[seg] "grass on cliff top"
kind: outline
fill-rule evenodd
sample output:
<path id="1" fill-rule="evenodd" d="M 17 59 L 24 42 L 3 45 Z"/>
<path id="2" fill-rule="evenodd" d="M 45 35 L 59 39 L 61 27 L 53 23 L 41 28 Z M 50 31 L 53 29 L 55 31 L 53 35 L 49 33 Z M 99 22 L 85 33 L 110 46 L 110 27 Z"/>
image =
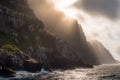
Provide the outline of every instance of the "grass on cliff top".
<path id="1" fill-rule="evenodd" d="M 18 49 L 14 44 L 16 44 L 16 43 L 12 35 L 3 33 L 4 32 L 0 32 L 0 49 L 5 52 L 8 53 L 6 52 L 11 52 L 15 53 L 19 51 L 19 47 Z"/>

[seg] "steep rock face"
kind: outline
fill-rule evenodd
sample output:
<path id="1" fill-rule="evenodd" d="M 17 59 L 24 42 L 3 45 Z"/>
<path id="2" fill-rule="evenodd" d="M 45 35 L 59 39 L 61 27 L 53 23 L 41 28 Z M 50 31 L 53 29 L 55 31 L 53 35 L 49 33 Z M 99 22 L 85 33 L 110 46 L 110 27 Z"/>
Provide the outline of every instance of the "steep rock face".
<path id="1" fill-rule="evenodd" d="M 11 47 L 5 45 L 14 45 L 16 46 L 24 52 L 22 55 L 23 56 L 27 56 L 32 58 L 39 59 L 40 65 L 41 63 L 43 64 L 39 58 L 41 57 L 41 53 L 44 54 L 45 54 L 44 48 L 49 46 L 50 48 L 53 43 L 52 39 L 53 38 L 54 40 L 54 37 L 45 31 L 43 23 L 36 18 L 31 9 L 29 9 L 28 4 L 27 6 L 26 0 L 7 0 L 3 1 L 0 1 L 0 47 L 3 52 L 0 52 L 0 60 L 4 65 L 5 66 L 16 70 L 17 69 L 23 69 L 24 60 L 28 59 L 26 58 L 21 58 L 20 55 L 12 54 L 17 52 L 14 52 L 14 48 L 11 49 Z M 10 61 L 8 65 L 7 61 L 9 58 L 10 60 L 8 61 Z M 4 46 L 6 46 L 5 48 L 1 48 Z M 48 42 L 51 40 L 52 42 Z M 49 38 L 50 40 L 48 40 Z M 42 67 L 41 65 L 40 67 Z M 36 57 L 37 56 L 39 57 Z M 10 65 L 12 66 L 9 66 Z"/>
<path id="2" fill-rule="evenodd" d="M 31 9 L 29 9 L 28 5 L 27 5 L 25 0 L 6 0 L 4 1 L 0 1 L 1 2 L 0 5 L 0 47 L 1 47 L 7 44 L 11 45 L 15 45 L 25 53 L 21 56 L 28 56 L 32 58 L 36 59 L 41 63 L 42 63 L 44 67 L 47 66 L 51 66 L 55 68 L 64 68 L 78 66 L 86 67 L 89 65 L 85 64 L 84 64 L 79 55 L 80 55 L 79 52 L 78 52 L 71 47 L 68 42 L 67 44 L 63 39 L 62 43 L 61 40 L 57 38 L 52 34 L 47 31 L 44 27 L 44 25 L 41 21 L 36 18 Z M 18 56 L 14 55 L 9 59 L 13 59 L 20 60 L 21 63 L 20 64 L 24 64 L 24 62 L 22 58 L 18 59 L 16 57 Z M 3 54 L 7 54 L 4 52 L 2 53 L 0 53 L 2 55 Z M 8 66 L 6 61 L 5 67 L 6 66 Z M 1 50 L 3 50 L 5 51 L 3 47 Z M 1 62 L 4 60 L 1 58 Z M 13 64 L 11 64 L 12 66 L 10 67 L 13 67 Z M 13 62 L 12 60 L 10 63 Z M 4 56 L 7 57 L 7 55 Z M 18 65 L 19 63 L 19 62 L 17 63 Z M 74 36 L 76 35 L 75 33 Z M 11 58 L 14 57 L 16 58 Z M 5 58 L 8 59 L 10 58 Z M 9 51 L 8 52 L 9 54 Z"/>
<path id="3" fill-rule="evenodd" d="M 57 33 L 53 32 L 54 34 L 54 35 L 46 30 L 44 25 L 41 21 L 36 18 L 31 9 L 30 10 L 27 4 L 26 5 L 26 0 L 7 0 L 3 1 L 0 1 L 0 47 L 4 46 L 6 44 L 13 44 L 15 45 L 23 51 L 25 56 L 27 55 L 28 56 L 31 58 L 37 59 L 38 61 L 42 63 L 44 67 L 46 67 L 50 66 L 54 68 L 64 68 L 80 66 L 83 67 L 93 67 L 90 65 L 86 65 L 89 64 L 93 64 L 91 65 L 99 64 L 99 60 L 97 58 L 95 53 L 96 53 L 92 48 L 91 50 L 91 46 L 87 41 L 81 26 L 78 24 L 76 20 L 73 20 L 73 23 L 71 27 L 71 31 L 70 32 L 66 32 L 66 30 L 63 30 L 63 32 L 62 34 L 61 31 L 57 29 L 56 28 L 56 32 L 59 31 L 60 33 Z M 59 37 L 60 38 L 62 39 L 60 39 L 56 38 Z M 56 35 L 58 37 L 53 36 Z M 66 34 L 64 34 L 65 31 Z M 61 35 L 57 35 L 58 34 L 60 34 Z"/>
<path id="4" fill-rule="evenodd" d="M 73 56 L 77 58 L 78 56 L 80 60 L 81 59 L 84 63 L 87 63 L 93 65 L 97 65 L 98 64 L 97 57 L 93 54 L 94 52 L 91 48 L 91 47 L 88 43 L 86 39 L 85 35 L 82 29 L 82 26 L 79 24 L 78 23 L 76 20 L 72 20 L 72 25 L 69 26 L 71 27 L 67 27 L 71 29 L 66 30 L 62 30 L 62 34 L 61 32 L 55 32 L 60 30 L 58 29 L 60 28 L 56 28 L 56 26 L 53 27 L 50 27 L 54 29 L 54 27 L 55 27 L 56 31 L 53 30 L 52 32 L 50 29 L 51 32 L 61 38 L 61 39 L 66 41 L 69 45 L 69 47 L 72 48 L 67 50 L 71 50 L 75 51 L 74 52 L 73 54 L 75 55 Z M 64 54 L 68 55 L 70 54 L 69 51 Z M 63 49 L 65 48 L 63 47 L 62 47 Z M 71 53 L 72 51 L 70 51 Z M 73 59 L 72 57 L 71 59 Z M 48 29 L 49 31 L 49 28 Z"/>
<path id="5" fill-rule="evenodd" d="M 82 26 L 79 24 L 78 23 L 76 20 L 73 20 L 72 23 L 71 27 L 70 25 L 71 31 L 65 30 L 63 30 L 62 34 L 61 32 L 57 32 L 57 33 L 55 32 L 59 30 L 59 28 L 56 28 L 56 31 L 50 31 L 62 39 L 69 43 L 69 48 L 67 45 L 68 50 L 67 50 L 68 52 L 65 52 L 64 55 L 67 54 L 67 56 L 69 56 L 69 58 L 73 59 L 77 58 L 78 55 L 78 59 L 80 59 L 85 63 L 87 63 L 93 65 L 105 64 L 106 62 L 106 64 L 109 63 L 114 63 L 115 61 L 111 54 L 110 53 L 107 49 L 105 49 L 103 45 L 100 45 L 100 43 L 96 41 L 97 42 L 93 42 L 89 43 L 89 41 L 87 41 L 84 33 L 82 29 Z M 72 58 L 68 55 L 72 54 L 70 53 L 69 52 L 70 49 L 70 52 L 72 52 L 71 50 L 75 51 L 74 52 L 74 58 Z M 64 48 L 66 49 L 65 45 L 63 48 L 64 51 Z M 55 25 L 54 27 L 50 27 L 52 28 L 56 27 Z M 98 47 L 98 46 L 101 48 L 100 50 Z M 61 48 L 60 50 L 62 51 Z M 95 45 L 96 43 L 96 47 Z"/>
<path id="6" fill-rule="evenodd" d="M 81 59 L 85 62 L 83 63 L 88 63 L 92 65 L 94 65 L 98 63 L 96 56 L 93 54 L 93 51 L 89 45 L 87 39 L 86 41 L 86 37 L 84 33 L 81 25 L 77 23 L 79 22 L 75 21 L 73 27 L 72 25 L 72 30 L 73 30 L 71 34 L 71 37 L 70 42 L 72 47 L 73 45 L 73 49 L 75 49 L 78 53 L 79 51 L 79 56 L 81 56 Z"/>
<path id="7" fill-rule="evenodd" d="M 99 42 L 97 40 L 95 41 L 87 41 L 84 33 L 82 29 L 82 26 L 81 26 L 75 21 L 72 29 L 73 31 L 69 40 L 67 40 L 74 50 L 76 50 L 76 52 L 80 53 L 78 54 L 77 54 L 81 60 L 85 63 L 87 63 L 93 65 L 105 64 L 114 63 L 116 62 L 109 51 Z"/>
<path id="8" fill-rule="evenodd" d="M 65 42 L 57 42 L 56 45 L 57 43 L 56 53 L 55 53 L 53 58 L 49 60 L 52 60 L 53 59 L 52 63 L 53 61 L 53 65 L 54 65 L 59 68 L 62 67 L 62 68 L 67 67 L 83 66 L 84 66 L 84 64 L 81 59 L 78 52 L 75 51 L 72 47 L 73 46 L 71 46 Z M 58 61 L 54 63 L 54 60 Z"/>
<path id="9" fill-rule="evenodd" d="M 104 64 L 115 63 L 116 62 L 109 51 L 102 45 L 103 44 L 95 40 L 94 41 L 90 41 L 90 43 L 91 47 L 94 52 L 94 54 L 97 58 L 99 64 Z"/>
<path id="10" fill-rule="evenodd" d="M 39 33 L 43 28 L 43 23 L 37 19 L 29 8 L 30 7 L 28 7 L 25 5 L 19 2 L 22 2 L 19 0 L 14 0 L 16 1 L 11 0 L 9 1 L 1 1 L 0 10 L 0 32 L 1 37 L 0 41 L 1 41 L 0 45 L 2 45 L 6 43 L 6 44 L 9 43 L 15 44 L 20 46 L 21 48 L 26 47 L 26 45 L 22 44 L 20 44 L 20 42 L 28 44 L 27 45 L 27 46 L 31 44 L 34 42 L 35 42 L 37 41 L 33 41 L 32 37 L 33 38 L 40 40 L 39 39 L 38 37 L 37 39 L 37 33 Z M 10 8 L 3 4 L 1 3 L 7 3 L 7 5 L 11 6 Z M 13 1 L 12 2 L 12 3 L 9 2 Z M 29 39 L 29 43 L 28 41 Z"/>

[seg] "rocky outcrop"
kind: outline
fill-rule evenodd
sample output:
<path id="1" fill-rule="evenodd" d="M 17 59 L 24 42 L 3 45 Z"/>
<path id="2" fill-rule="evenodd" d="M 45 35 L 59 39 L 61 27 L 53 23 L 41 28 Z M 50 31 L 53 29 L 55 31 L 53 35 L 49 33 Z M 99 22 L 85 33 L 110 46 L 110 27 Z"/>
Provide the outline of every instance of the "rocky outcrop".
<path id="1" fill-rule="evenodd" d="M 0 62 L 0 76 L 5 77 L 15 77 L 16 76 L 16 72 L 6 67 L 2 64 Z"/>
<path id="2" fill-rule="evenodd" d="M 43 67 L 43 65 L 41 64 L 42 63 L 34 59 L 28 59 L 30 60 L 25 60 L 24 63 L 24 70 L 31 72 L 36 72 L 42 69 Z"/>
<path id="3" fill-rule="evenodd" d="M 23 58 L 19 57 L 21 56 L 16 56 L 17 53 L 12 55 L 12 53 L 6 53 L 0 52 L 0 61 L 5 67 L 16 70 L 19 70 L 23 68 L 22 63 L 23 65 Z"/>
<path id="4" fill-rule="evenodd" d="M 40 69 L 44 67 L 42 62 L 38 61 L 40 60 L 31 59 L 30 57 L 26 57 L 25 55 L 20 53 L 21 52 L 17 53 L 19 52 L 15 53 L 13 53 L 7 52 L 9 53 L 1 52 L 0 53 L 0 63 L 2 64 L 1 68 L 4 69 L 9 70 L 9 69 L 16 70 L 25 70 L 30 72 L 34 72 L 42 70 Z M 4 70 L 1 70 L 1 75 L 2 73 L 2 71 Z"/>

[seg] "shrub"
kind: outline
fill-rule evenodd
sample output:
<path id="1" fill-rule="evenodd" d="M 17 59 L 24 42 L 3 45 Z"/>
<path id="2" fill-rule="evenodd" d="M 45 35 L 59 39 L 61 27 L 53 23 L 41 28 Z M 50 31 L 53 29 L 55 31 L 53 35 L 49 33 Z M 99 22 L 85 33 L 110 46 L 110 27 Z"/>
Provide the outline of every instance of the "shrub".
<path id="1" fill-rule="evenodd" d="M 1 49 L 5 52 L 11 52 L 15 53 L 21 50 L 18 49 L 20 48 L 18 48 L 14 45 L 8 44 L 4 44 L 6 45 L 3 45 Z"/>

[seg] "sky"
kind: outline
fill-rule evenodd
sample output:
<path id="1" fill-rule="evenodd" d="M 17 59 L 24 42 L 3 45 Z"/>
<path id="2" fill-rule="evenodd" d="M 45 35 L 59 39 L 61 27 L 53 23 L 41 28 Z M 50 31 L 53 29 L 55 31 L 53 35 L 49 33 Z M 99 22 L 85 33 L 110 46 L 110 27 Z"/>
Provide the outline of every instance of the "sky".
<path id="1" fill-rule="evenodd" d="M 78 20 L 79 24 L 81 24 L 84 32 L 87 38 L 87 40 L 97 40 L 103 43 L 103 44 L 111 53 L 115 59 L 120 60 L 120 0 L 36 0 L 36 2 L 31 0 L 27 0 L 29 1 L 29 3 L 35 11 L 37 17 L 39 17 L 43 19 L 43 22 L 49 23 L 47 22 L 54 23 L 50 20 L 46 20 L 48 16 L 50 18 L 54 17 L 52 16 L 56 16 L 56 17 L 53 21 L 57 21 L 58 18 L 61 22 L 62 23 L 65 18 L 64 16 L 70 17 L 75 19 Z M 46 12 L 47 13 L 42 13 L 42 12 Z M 42 15 L 42 17 L 39 16 Z M 69 26 L 68 24 L 67 26 Z"/>

